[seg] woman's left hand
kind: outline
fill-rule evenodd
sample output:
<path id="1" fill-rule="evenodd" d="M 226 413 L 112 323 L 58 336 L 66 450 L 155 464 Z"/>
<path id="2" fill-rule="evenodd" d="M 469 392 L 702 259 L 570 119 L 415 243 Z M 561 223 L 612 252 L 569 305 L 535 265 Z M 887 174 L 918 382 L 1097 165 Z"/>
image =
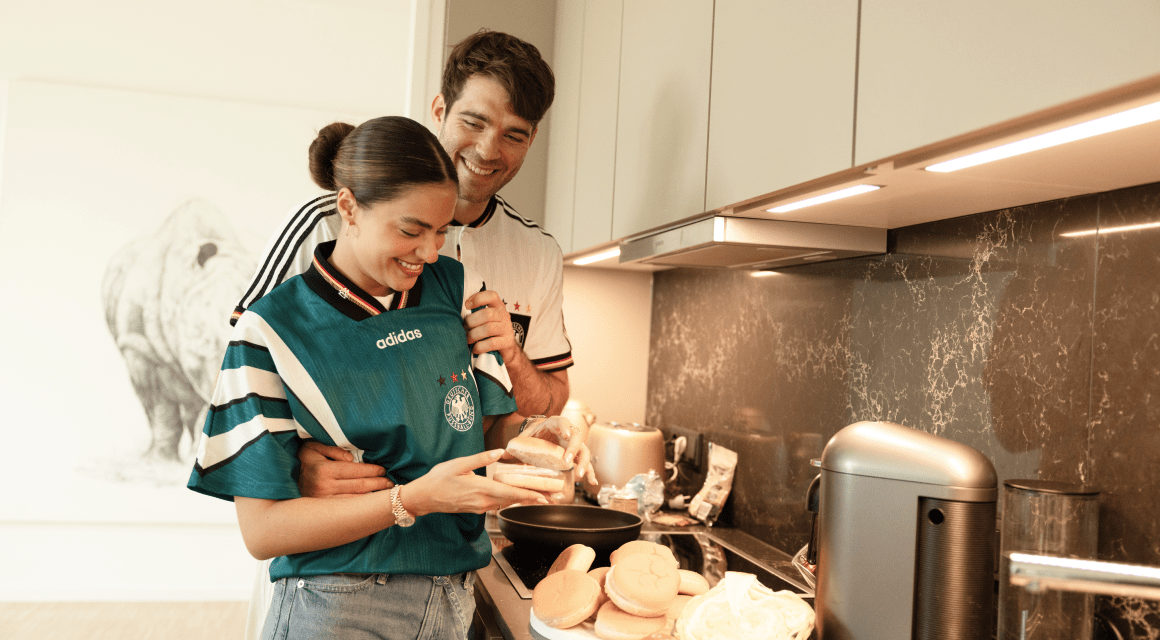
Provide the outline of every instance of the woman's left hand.
<path id="1" fill-rule="evenodd" d="M 586 443 L 588 430 L 586 425 L 574 425 L 566 418 L 562 416 L 554 416 L 533 422 L 519 435 L 539 438 L 566 447 L 565 460 L 572 462 L 575 473 L 574 477 L 578 480 L 583 480 L 593 485 L 598 484 L 591 465 L 591 455 Z"/>
<path id="2" fill-rule="evenodd" d="M 417 516 L 435 512 L 448 513 L 481 513 L 517 504 L 550 504 L 544 495 L 538 492 L 510 486 L 475 474 L 475 470 L 498 460 L 505 452 L 501 448 L 450 460 L 437 464 L 425 475 L 405 485 L 401 491 L 403 505 L 408 511 Z"/>

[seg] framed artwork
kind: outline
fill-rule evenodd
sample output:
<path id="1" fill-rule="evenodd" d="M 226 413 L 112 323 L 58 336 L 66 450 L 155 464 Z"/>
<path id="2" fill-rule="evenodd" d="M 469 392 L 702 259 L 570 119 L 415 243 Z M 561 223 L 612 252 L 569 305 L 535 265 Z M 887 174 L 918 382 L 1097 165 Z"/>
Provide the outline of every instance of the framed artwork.
<path id="1" fill-rule="evenodd" d="M 5 313 L 0 314 L 0 404 L 7 408 L 0 429 L 6 443 L 0 464 L 0 483 L 6 494 L 0 520 L 48 522 L 234 523 L 233 505 L 185 489 L 209 397 L 230 332 L 229 317 L 270 237 L 285 216 L 321 191 L 309 179 L 306 150 L 320 127 L 338 120 L 357 124 L 369 116 L 29 81 L 13 81 L 9 88 L 0 179 L 0 260 L 9 276 L 0 280 Z"/>

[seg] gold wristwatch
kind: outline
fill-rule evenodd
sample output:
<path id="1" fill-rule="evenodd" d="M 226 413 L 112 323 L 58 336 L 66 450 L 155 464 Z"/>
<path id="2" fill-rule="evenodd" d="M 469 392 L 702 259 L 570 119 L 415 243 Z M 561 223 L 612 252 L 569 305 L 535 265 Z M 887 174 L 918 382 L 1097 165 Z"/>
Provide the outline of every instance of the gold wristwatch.
<path id="1" fill-rule="evenodd" d="M 404 509 L 399 496 L 400 490 L 402 485 L 396 485 L 391 489 L 390 500 L 396 524 L 401 527 L 409 527 L 415 523 L 415 517 Z"/>

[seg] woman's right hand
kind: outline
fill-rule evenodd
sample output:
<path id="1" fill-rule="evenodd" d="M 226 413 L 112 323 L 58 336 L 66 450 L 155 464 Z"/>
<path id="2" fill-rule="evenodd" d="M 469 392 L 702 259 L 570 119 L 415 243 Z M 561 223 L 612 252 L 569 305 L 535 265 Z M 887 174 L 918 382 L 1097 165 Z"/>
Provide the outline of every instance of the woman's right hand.
<path id="1" fill-rule="evenodd" d="M 436 465 L 425 475 L 405 485 L 400 492 L 400 498 L 406 510 L 416 516 L 432 513 L 481 513 L 517 504 L 549 504 L 548 498 L 538 492 L 514 487 L 474 474 L 475 470 L 498 460 L 504 453 L 503 448 L 446 461 Z"/>

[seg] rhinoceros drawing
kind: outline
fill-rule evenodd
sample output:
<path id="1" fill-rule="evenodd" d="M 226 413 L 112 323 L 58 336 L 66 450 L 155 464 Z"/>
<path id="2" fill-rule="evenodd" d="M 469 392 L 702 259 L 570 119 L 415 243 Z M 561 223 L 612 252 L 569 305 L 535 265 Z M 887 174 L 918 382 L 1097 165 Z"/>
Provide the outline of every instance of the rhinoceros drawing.
<path id="1" fill-rule="evenodd" d="M 221 213 L 209 202 L 195 198 L 177 208 L 153 235 L 135 240 L 115 254 L 107 269 L 101 286 L 107 325 L 125 361 L 133 387 L 145 411 L 152 434 L 146 458 L 181 462 L 181 436 L 188 433 L 190 446 L 196 442 L 230 334 L 229 316 L 254 270 L 254 264 Z"/>

